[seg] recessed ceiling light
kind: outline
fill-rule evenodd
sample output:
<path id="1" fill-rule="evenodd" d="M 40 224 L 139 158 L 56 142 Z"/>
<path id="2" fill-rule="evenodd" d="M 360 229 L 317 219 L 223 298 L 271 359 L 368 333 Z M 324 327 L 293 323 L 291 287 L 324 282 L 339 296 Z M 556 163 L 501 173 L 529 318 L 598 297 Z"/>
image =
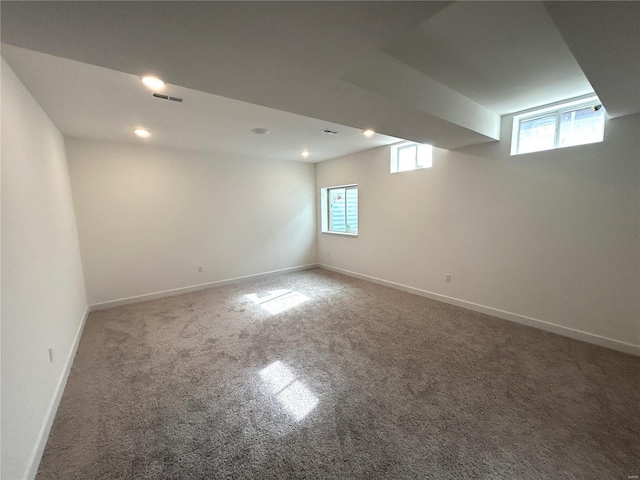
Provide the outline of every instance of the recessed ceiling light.
<path id="1" fill-rule="evenodd" d="M 165 85 L 165 83 L 160 79 L 156 77 L 152 76 L 146 76 L 142 78 L 142 82 L 148 87 L 153 90 L 158 90 L 162 89 Z"/>
<path id="2" fill-rule="evenodd" d="M 140 137 L 145 138 L 150 136 L 150 132 L 148 130 L 141 128 L 137 128 L 133 130 L 135 134 Z"/>
<path id="3" fill-rule="evenodd" d="M 363 132 L 363 134 L 367 137 L 371 137 L 376 133 L 373 130 L 369 129 L 368 129 Z"/>
<path id="4" fill-rule="evenodd" d="M 264 128 L 255 128 L 251 130 L 253 131 L 252 132 L 257 135 L 262 135 L 269 134 L 269 130 L 268 130 Z"/>
<path id="5" fill-rule="evenodd" d="M 307 158 L 310 154 L 311 153 L 307 150 L 304 150 L 299 153 L 303 156 L 301 157 Z"/>

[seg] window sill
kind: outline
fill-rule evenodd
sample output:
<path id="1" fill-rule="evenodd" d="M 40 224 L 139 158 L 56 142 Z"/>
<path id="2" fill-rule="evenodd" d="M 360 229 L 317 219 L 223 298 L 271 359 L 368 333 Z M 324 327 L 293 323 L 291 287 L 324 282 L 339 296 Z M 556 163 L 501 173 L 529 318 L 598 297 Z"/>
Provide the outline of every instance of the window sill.
<path id="1" fill-rule="evenodd" d="M 390 170 L 390 173 L 393 174 L 404 173 L 413 171 L 426 169 L 432 167 L 420 166 L 422 167 L 418 167 L 404 170 Z"/>
<path id="2" fill-rule="evenodd" d="M 358 233 L 341 232 L 329 231 L 323 230 L 321 233 L 336 235 L 342 236 L 346 236 L 357 237 L 358 235 Z"/>

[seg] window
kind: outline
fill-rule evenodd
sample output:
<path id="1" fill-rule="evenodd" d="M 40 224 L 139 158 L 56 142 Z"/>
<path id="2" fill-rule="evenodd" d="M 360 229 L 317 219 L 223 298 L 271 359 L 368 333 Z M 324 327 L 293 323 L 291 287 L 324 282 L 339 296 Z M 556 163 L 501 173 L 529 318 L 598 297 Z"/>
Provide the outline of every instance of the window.
<path id="1" fill-rule="evenodd" d="M 323 188 L 321 190 L 321 207 L 322 231 L 326 233 L 334 233 L 350 235 L 357 235 L 358 231 L 358 189 L 357 185 L 340 186 Z"/>
<path id="2" fill-rule="evenodd" d="M 396 173 L 424 168 L 430 168 L 432 165 L 432 149 L 431 145 L 412 143 L 414 142 L 404 142 L 391 147 L 391 152 L 390 173 Z"/>
<path id="3" fill-rule="evenodd" d="M 554 149 L 603 141 L 604 133 L 605 111 L 596 96 L 590 98 L 574 101 L 561 105 L 532 112 L 514 117 L 512 138 L 511 155 Z"/>

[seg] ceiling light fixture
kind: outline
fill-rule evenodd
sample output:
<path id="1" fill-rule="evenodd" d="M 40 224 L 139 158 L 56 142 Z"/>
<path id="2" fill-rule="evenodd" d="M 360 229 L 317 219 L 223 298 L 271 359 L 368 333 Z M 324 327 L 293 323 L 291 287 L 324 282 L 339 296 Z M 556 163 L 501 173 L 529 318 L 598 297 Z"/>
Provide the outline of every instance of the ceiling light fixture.
<path id="1" fill-rule="evenodd" d="M 152 76 L 146 76 L 142 78 L 142 82 L 148 87 L 153 90 L 162 90 L 165 85 L 165 83 L 160 79 L 156 77 Z"/>
<path id="2" fill-rule="evenodd" d="M 364 136 L 368 137 L 372 137 L 375 133 L 373 130 L 369 129 L 368 129 L 363 132 Z"/>
<path id="3" fill-rule="evenodd" d="M 142 128 L 137 128 L 133 130 L 135 134 L 140 137 L 145 138 L 150 136 L 150 131 Z"/>
<path id="4" fill-rule="evenodd" d="M 262 135 L 269 134 L 269 130 L 268 130 L 264 128 L 255 128 L 251 130 L 254 134 L 258 135 Z"/>
<path id="5" fill-rule="evenodd" d="M 299 153 L 303 156 L 301 157 L 307 158 L 310 154 L 311 153 L 307 150 L 304 150 Z"/>

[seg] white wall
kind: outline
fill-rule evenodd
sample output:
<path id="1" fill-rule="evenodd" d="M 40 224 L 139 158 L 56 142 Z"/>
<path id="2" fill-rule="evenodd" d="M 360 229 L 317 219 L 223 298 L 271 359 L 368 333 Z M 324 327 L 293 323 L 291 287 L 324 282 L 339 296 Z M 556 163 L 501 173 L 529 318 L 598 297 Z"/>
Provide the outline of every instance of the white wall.
<path id="1" fill-rule="evenodd" d="M 38 464 L 66 377 L 87 307 L 63 137 L 2 58 L 1 85 L 1 109 L 2 113 L 1 218 L 2 231 L 1 246 L 1 367 L 2 379 L 1 402 L 1 435 L 2 445 L 0 478 L 9 480 L 33 477 Z M 49 361 L 48 347 L 53 347 L 53 363 Z"/>
<path id="2" fill-rule="evenodd" d="M 448 297 L 503 311 L 501 316 L 640 354 L 639 350 L 628 345 L 640 345 L 640 225 L 639 218 L 640 194 L 639 115 L 607 121 L 604 143 L 510 157 L 511 116 L 503 118 L 500 142 L 451 151 L 435 149 L 433 168 L 389 175 L 389 146 L 317 164 L 316 192 L 326 186 L 359 183 L 359 235 L 357 239 L 318 232 L 318 258 L 321 263 Z M 452 283 L 444 283 L 445 272 L 452 274 Z M 565 328 L 556 328 L 535 321 L 549 322 Z M 579 335 L 572 329 L 590 334 Z"/>
<path id="3" fill-rule="evenodd" d="M 66 141 L 89 304 L 95 304 L 315 263 L 316 248 L 315 239 L 314 167 L 310 164 L 231 157 L 227 155 L 154 147 L 147 145 L 134 145 L 75 139 Z M 198 273 L 197 266 L 203 266 L 203 273 Z"/>

